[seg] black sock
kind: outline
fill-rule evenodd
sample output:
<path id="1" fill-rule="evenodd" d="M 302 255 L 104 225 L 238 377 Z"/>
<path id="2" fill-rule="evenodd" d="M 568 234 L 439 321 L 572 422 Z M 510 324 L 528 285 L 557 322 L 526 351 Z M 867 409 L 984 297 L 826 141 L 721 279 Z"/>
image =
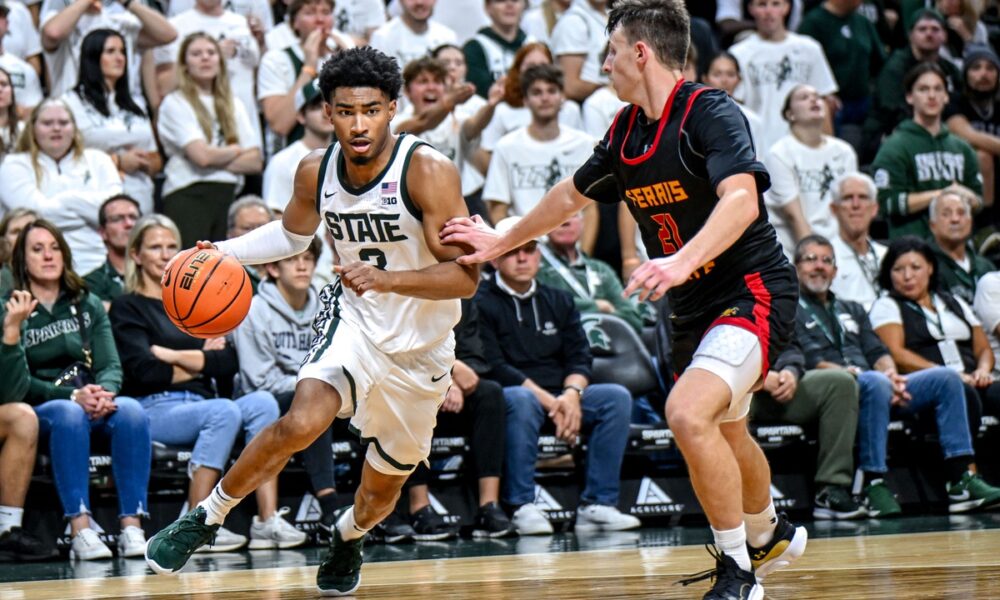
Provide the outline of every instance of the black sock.
<path id="1" fill-rule="evenodd" d="M 337 494 L 334 492 L 317 498 L 320 505 L 321 510 L 324 515 L 331 515 L 338 509 L 337 498 Z"/>
<path id="2" fill-rule="evenodd" d="M 875 481 L 884 480 L 886 473 L 870 472 L 865 471 L 863 475 L 864 479 L 863 488 L 868 485 Z"/>
<path id="3" fill-rule="evenodd" d="M 948 477 L 948 484 L 954 484 L 960 482 L 965 473 L 969 471 L 969 465 L 974 462 L 973 456 L 957 456 L 945 460 L 946 473 Z"/>

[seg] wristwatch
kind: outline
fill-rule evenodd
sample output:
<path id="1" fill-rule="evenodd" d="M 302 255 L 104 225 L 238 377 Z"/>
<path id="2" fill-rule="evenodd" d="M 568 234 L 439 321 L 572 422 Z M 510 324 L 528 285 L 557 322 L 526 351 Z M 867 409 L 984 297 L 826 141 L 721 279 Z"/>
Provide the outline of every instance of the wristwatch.
<path id="1" fill-rule="evenodd" d="M 583 391 L 584 393 L 584 388 L 580 386 L 572 384 L 564 386 L 563 392 L 570 389 L 577 391 L 578 396 L 582 397 Z"/>

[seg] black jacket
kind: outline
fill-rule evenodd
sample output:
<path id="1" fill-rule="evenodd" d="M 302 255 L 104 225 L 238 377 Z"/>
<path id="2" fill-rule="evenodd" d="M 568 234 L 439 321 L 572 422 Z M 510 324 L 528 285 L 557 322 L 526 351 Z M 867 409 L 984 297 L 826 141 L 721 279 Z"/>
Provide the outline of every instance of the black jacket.
<path id="1" fill-rule="evenodd" d="M 586 335 L 581 324 L 579 312 L 575 309 L 572 297 L 569 293 L 536 283 L 536 291 L 530 298 L 518 299 L 508 294 L 497 285 L 498 273 L 494 278 L 480 285 L 475 301 L 480 313 L 480 332 L 487 360 L 491 369 L 489 377 L 505 386 L 517 386 L 530 379 L 551 393 L 561 393 L 565 377 L 571 374 L 580 374 L 590 379 L 592 358 Z"/>

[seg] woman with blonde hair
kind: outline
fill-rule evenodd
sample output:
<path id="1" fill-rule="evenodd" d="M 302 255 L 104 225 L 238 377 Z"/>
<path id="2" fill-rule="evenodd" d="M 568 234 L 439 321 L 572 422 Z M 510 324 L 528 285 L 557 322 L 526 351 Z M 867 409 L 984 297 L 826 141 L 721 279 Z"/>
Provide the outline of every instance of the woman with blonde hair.
<path id="1" fill-rule="evenodd" d="M 526 11 L 522 20 L 522 29 L 527 33 L 529 37 L 546 43 L 550 41 L 552 31 L 559 18 L 570 6 L 572 0 L 542 0 L 538 5 Z"/>
<path id="2" fill-rule="evenodd" d="M 167 264 L 179 250 L 179 231 L 167 216 L 154 214 L 141 218 L 131 231 L 126 253 L 125 293 L 112 302 L 110 313 L 115 339 L 121 354 L 124 379 L 123 389 L 137 397 L 150 418 L 152 440 L 166 444 L 193 447 L 189 464 L 189 505 L 194 506 L 206 497 L 218 481 L 228 461 L 237 435 L 243 430 L 248 440 L 279 417 L 278 402 L 269 391 L 254 391 L 232 401 L 226 397 L 239 368 L 235 347 L 225 338 L 197 339 L 181 331 L 169 320 L 163 307 L 160 280 Z M 257 489 L 256 496 L 258 511 L 250 530 L 250 548 L 290 548 L 306 542 L 306 534 L 298 531 L 282 518 L 288 509 L 277 510 L 278 494 L 277 477 Z M 206 551 L 230 551 L 246 544 L 246 537 L 220 527 L 213 545 L 202 549 Z"/>
<path id="3" fill-rule="evenodd" d="M 176 223 L 181 233 L 181 244 L 188 246 L 199 240 L 216 240 L 225 238 L 227 226 L 227 212 L 245 175 L 261 173 L 262 167 L 261 143 L 255 134 L 249 116 L 241 103 L 234 100 L 218 42 L 204 33 L 196 32 L 186 37 L 180 45 L 178 60 L 178 89 L 168 95 L 161 104 L 157 129 L 168 159 L 165 170 L 166 178 L 162 212 Z"/>
<path id="4" fill-rule="evenodd" d="M 105 262 L 106 250 L 98 231 L 100 206 L 106 198 L 122 192 L 122 180 L 111 158 L 100 150 L 85 148 L 71 111 L 63 100 L 49 99 L 39 104 L 32 112 L 15 148 L 16 152 L 5 157 L 0 167 L 0 213 L 21 207 L 32 209 L 41 217 L 51 222 L 61 230 L 73 254 L 74 263 L 66 266 L 76 272 L 88 273 Z"/>

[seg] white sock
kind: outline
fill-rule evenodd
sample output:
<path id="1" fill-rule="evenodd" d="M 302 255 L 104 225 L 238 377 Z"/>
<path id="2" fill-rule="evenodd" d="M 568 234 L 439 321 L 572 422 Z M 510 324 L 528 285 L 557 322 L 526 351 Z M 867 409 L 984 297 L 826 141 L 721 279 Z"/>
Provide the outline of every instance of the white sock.
<path id="1" fill-rule="evenodd" d="M 726 555 L 734 559 L 741 569 L 748 571 L 752 571 L 752 567 L 746 543 L 747 540 L 744 525 L 733 529 L 720 531 L 712 528 L 712 532 L 714 537 L 716 546 Z"/>
<path id="2" fill-rule="evenodd" d="M 351 541 L 362 537 L 369 531 L 360 527 L 356 522 L 354 516 L 354 507 L 352 506 L 345 511 L 337 521 L 336 526 L 340 533 L 341 537 L 344 541 Z"/>
<path id="3" fill-rule="evenodd" d="M 215 486 L 210 494 L 202 501 L 197 505 L 203 507 L 206 511 L 206 525 L 222 524 L 228 514 L 243 498 L 234 498 L 229 496 L 221 489 L 221 482 Z"/>
<path id="4" fill-rule="evenodd" d="M 761 548 L 772 540 L 777 524 L 777 517 L 774 505 L 772 500 L 766 509 L 760 513 L 756 514 L 743 514 L 744 518 L 747 542 L 754 548 Z"/>
<path id="5" fill-rule="evenodd" d="M 0 534 L 5 533 L 14 527 L 21 527 L 23 518 L 24 509 L 22 508 L 6 506 L 0 505 Z"/>

